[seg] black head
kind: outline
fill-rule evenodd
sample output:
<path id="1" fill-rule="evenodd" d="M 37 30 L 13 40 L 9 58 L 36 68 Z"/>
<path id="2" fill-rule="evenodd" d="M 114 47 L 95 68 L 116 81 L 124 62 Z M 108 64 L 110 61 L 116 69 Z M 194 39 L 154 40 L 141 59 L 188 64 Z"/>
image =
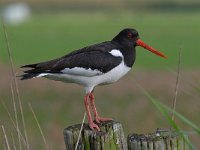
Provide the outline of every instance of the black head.
<path id="1" fill-rule="evenodd" d="M 124 28 L 121 32 L 120 30 L 120 33 L 113 38 L 113 41 L 115 41 L 121 44 L 128 46 L 136 46 L 136 42 L 139 38 L 139 34 L 138 33 L 135 29 L 127 28 L 125 30 Z"/>
<path id="2" fill-rule="evenodd" d="M 140 46 L 150 51 L 155 54 L 164 58 L 168 58 L 165 55 L 153 48 L 145 43 L 139 38 L 139 34 L 138 34 L 137 30 L 129 28 L 125 28 L 127 29 L 124 29 L 117 35 L 111 40 L 114 41 L 121 45 L 124 49 L 134 49 L 134 51 L 136 46 Z"/>

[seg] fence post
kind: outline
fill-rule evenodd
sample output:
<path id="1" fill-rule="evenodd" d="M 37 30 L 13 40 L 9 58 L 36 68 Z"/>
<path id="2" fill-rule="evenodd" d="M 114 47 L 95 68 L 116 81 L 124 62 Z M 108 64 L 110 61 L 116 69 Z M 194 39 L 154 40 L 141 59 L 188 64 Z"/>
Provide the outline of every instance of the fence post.
<path id="1" fill-rule="evenodd" d="M 185 143 L 184 139 L 176 132 L 172 130 L 164 129 L 157 129 L 156 132 L 148 134 L 138 134 L 132 133 L 134 134 L 129 134 L 127 140 L 128 146 L 128 150 L 189 150 L 187 143 Z"/>
<path id="2" fill-rule="evenodd" d="M 122 126 L 119 122 L 112 121 L 108 121 L 100 124 L 98 124 L 101 130 L 100 132 L 90 130 L 87 124 L 85 124 L 83 125 L 83 129 L 81 133 L 80 141 L 79 141 L 77 150 L 127 150 L 127 145 L 126 138 L 125 138 Z M 78 139 L 79 131 L 80 133 L 81 124 L 77 124 L 77 125 L 70 126 L 64 129 L 64 137 L 66 148 L 66 150 L 74 150 Z"/>
<path id="3" fill-rule="evenodd" d="M 112 121 L 108 121 L 100 124 L 98 124 L 101 130 L 100 132 L 94 131 L 93 131 L 89 128 L 87 124 L 83 124 L 83 129 L 81 133 L 80 141 L 79 141 L 77 150 L 189 150 L 187 143 L 184 140 L 178 133 L 172 130 L 166 129 L 157 129 L 154 133 L 146 134 L 139 134 L 133 133 L 128 135 L 127 140 L 125 138 L 122 126 L 119 122 Z M 81 124 L 77 124 L 77 125 L 70 126 L 65 129 L 64 130 L 64 137 L 66 148 L 66 150 L 75 150 L 75 147 L 78 139 L 79 131 L 80 133 Z"/>

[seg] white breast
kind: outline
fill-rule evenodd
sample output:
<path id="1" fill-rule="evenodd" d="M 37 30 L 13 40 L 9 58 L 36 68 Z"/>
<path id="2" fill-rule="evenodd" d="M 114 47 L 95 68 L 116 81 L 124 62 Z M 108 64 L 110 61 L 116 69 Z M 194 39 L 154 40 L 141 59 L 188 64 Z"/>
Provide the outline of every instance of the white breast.
<path id="1" fill-rule="evenodd" d="M 124 61 L 122 61 L 120 65 L 117 66 L 110 71 L 100 76 L 99 77 L 99 84 L 109 84 L 117 81 L 118 80 L 128 72 L 131 68 L 127 67 L 124 63 Z"/>

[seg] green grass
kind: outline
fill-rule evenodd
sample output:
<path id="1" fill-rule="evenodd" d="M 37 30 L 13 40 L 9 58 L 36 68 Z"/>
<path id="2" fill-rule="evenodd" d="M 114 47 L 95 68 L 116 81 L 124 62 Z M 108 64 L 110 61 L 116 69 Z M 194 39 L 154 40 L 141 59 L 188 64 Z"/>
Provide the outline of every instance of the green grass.
<path id="1" fill-rule="evenodd" d="M 189 149 L 194 150 L 196 150 L 195 146 L 194 146 L 188 138 L 188 135 L 184 134 L 184 131 L 182 131 L 172 118 L 172 116 L 170 116 L 169 112 L 171 113 L 173 112 L 176 116 L 179 119 L 189 126 L 192 127 L 192 128 L 195 132 L 195 134 L 200 135 L 200 128 L 195 124 L 191 121 L 179 113 L 167 106 L 168 105 L 163 104 L 157 100 L 152 97 L 146 90 L 139 86 L 139 87 L 144 93 L 153 104 L 159 111 L 159 112 L 163 114 L 168 121 L 169 125 L 170 123 L 171 128 L 175 130 L 176 132 L 180 134 L 180 135 L 184 140 L 187 144 L 189 148 Z"/>
<path id="2" fill-rule="evenodd" d="M 181 46 L 182 50 L 182 66 L 188 68 L 193 68 L 198 67 L 200 63 L 199 59 L 200 53 L 200 45 L 198 42 L 200 31 L 199 27 L 200 25 L 200 13 L 165 13 L 153 12 L 149 13 L 129 12 L 123 12 L 117 11 L 112 13 L 108 12 L 103 13 L 101 12 L 66 12 L 54 14 L 34 14 L 29 20 L 22 24 L 17 26 L 8 26 L 8 30 L 9 38 L 15 63 L 18 65 L 33 63 L 40 61 L 47 60 L 64 55 L 73 50 L 92 44 L 112 39 L 121 29 L 128 27 L 136 28 L 140 32 L 140 37 L 150 45 L 165 53 L 169 58 L 166 60 L 161 59 L 141 48 L 137 48 L 138 57 L 136 62 L 138 67 L 159 68 L 171 67 L 177 64 L 178 53 L 177 52 Z M 8 60 L 1 27 L 0 32 L 0 41 L 2 41 L 0 45 L 0 62 L 7 63 Z"/>
<path id="3" fill-rule="evenodd" d="M 17 26 L 7 26 L 8 34 L 14 60 L 17 66 L 55 58 L 63 55 L 75 49 L 106 40 L 110 40 L 122 29 L 126 27 L 132 27 L 138 29 L 143 40 L 150 45 L 165 53 L 169 58 L 165 60 L 150 53 L 141 48 L 138 48 L 138 55 L 134 74 L 130 73 L 119 82 L 109 86 L 102 87 L 98 87 L 96 91 L 96 101 L 98 109 L 103 117 L 113 117 L 123 123 L 126 134 L 131 132 L 144 133 L 148 133 L 158 127 L 168 127 L 167 121 L 148 101 L 143 92 L 135 87 L 135 83 L 131 79 L 133 78 L 146 88 L 153 96 L 171 106 L 173 94 L 174 94 L 175 75 L 167 71 L 150 71 L 151 68 L 170 68 L 172 71 L 174 66 L 177 66 L 178 52 L 180 45 L 182 49 L 181 69 L 194 68 L 199 68 L 200 45 L 198 41 L 200 33 L 200 13 L 161 13 L 117 12 L 112 13 L 108 12 L 103 13 L 99 12 L 66 12 L 55 14 L 35 14 L 27 21 L 21 25 Z M 84 109 L 82 88 L 76 86 L 40 79 L 23 82 L 19 82 L 20 91 L 23 102 L 25 116 L 31 149 L 44 149 L 44 145 L 36 123 L 32 114 L 28 106 L 28 102 L 32 105 L 42 129 L 47 138 L 47 142 L 52 149 L 64 149 L 64 144 L 62 131 L 66 126 L 78 123 L 82 120 Z M 199 89 L 199 79 L 197 75 L 200 72 L 188 72 L 186 75 L 182 74 L 179 97 L 179 101 L 177 111 L 193 121 L 199 126 Z M 1 65 L 0 88 L 1 86 L 0 100 L 5 102 L 13 115 L 13 111 L 11 97 L 9 73 L 9 67 Z M 0 63 L 8 64 L 8 57 L 3 34 L 2 25 L 0 25 Z M 1 122 L 5 127 L 7 133 L 13 129 L 12 125 L 4 107 L 0 103 L 0 114 Z M 199 136 L 191 135 L 194 139 L 195 146 L 200 147 L 199 142 Z M 187 131 L 192 130 L 187 126 L 177 121 L 181 128 Z M 140 73 L 140 68 L 145 68 L 145 72 Z M 0 142 L 3 143 L 3 136 L 0 136 Z"/>

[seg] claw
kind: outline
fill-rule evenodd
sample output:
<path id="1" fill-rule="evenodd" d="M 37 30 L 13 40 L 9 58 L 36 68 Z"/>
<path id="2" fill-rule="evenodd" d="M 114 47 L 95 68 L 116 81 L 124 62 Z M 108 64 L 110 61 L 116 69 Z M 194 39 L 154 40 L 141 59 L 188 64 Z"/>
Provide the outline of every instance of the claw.
<path id="1" fill-rule="evenodd" d="M 94 122 L 90 122 L 89 125 L 89 127 L 93 130 L 97 129 L 95 130 L 100 131 L 100 128 L 98 127 L 99 126 L 94 123 Z"/>

